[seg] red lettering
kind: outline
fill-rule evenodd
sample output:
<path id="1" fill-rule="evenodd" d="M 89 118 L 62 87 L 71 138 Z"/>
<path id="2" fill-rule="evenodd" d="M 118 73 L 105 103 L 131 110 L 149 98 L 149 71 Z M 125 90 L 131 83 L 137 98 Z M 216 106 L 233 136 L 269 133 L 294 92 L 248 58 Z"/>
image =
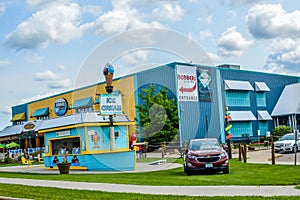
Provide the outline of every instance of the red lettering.
<path id="1" fill-rule="evenodd" d="M 195 81 L 196 80 L 196 76 L 184 75 L 178 75 L 178 80 L 188 80 Z"/>

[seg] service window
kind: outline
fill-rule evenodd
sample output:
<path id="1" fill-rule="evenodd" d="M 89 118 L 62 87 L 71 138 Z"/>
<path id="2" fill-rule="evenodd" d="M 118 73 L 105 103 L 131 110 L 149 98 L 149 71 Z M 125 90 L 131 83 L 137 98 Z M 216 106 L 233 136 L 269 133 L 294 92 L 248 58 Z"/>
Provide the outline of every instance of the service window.
<path id="1" fill-rule="evenodd" d="M 74 137 L 70 138 L 58 139 L 52 140 L 51 139 L 50 144 L 52 147 L 52 155 L 57 155 L 74 154 L 79 154 L 80 152 L 80 137 Z"/>

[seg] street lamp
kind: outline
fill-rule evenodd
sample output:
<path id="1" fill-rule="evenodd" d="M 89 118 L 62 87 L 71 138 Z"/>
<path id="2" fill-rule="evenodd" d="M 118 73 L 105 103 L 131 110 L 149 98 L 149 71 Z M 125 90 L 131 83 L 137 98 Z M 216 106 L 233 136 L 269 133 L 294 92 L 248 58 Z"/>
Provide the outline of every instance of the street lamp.
<path id="1" fill-rule="evenodd" d="M 114 70 L 113 66 L 109 63 L 107 63 L 104 68 L 103 71 L 103 75 L 105 76 L 106 82 L 106 92 L 110 94 L 111 93 L 113 92 L 112 80 L 113 78 Z M 110 150 L 113 151 L 115 150 L 115 139 L 113 123 L 113 115 L 109 115 L 110 134 Z"/>

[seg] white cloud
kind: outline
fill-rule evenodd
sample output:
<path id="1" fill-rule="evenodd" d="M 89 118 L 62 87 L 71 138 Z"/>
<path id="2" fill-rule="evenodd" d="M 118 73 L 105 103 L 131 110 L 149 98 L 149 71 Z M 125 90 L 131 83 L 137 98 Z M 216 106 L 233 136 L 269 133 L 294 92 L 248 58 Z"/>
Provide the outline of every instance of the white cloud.
<path id="1" fill-rule="evenodd" d="M 11 107 L 7 105 L 4 105 L 0 107 L 0 113 L 5 114 L 11 114 L 12 112 L 11 111 Z"/>
<path id="2" fill-rule="evenodd" d="M 58 70 L 62 71 L 65 70 L 65 66 L 63 65 L 59 65 L 58 68 Z"/>
<path id="3" fill-rule="evenodd" d="M 124 55 L 123 59 L 125 64 L 128 65 L 133 66 L 137 64 L 138 63 L 142 62 L 147 61 L 148 55 L 149 55 L 149 51 L 145 50 L 137 50 L 135 51 L 129 52 Z"/>
<path id="4" fill-rule="evenodd" d="M 222 59 L 222 58 L 216 54 L 210 52 L 206 52 L 206 53 L 209 57 L 213 63 L 218 63 L 223 60 Z"/>
<path id="5" fill-rule="evenodd" d="M 100 16 L 103 12 L 102 13 L 102 8 L 101 6 L 91 5 L 86 5 L 82 6 L 82 13 L 87 13 L 91 14 L 95 16 Z"/>
<path id="6" fill-rule="evenodd" d="M 37 54 L 33 54 L 31 55 L 27 57 L 26 56 L 26 61 L 30 63 L 41 63 L 44 59 L 44 57 Z"/>
<path id="7" fill-rule="evenodd" d="M 254 41 L 252 40 L 247 40 L 243 37 L 241 33 L 237 32 L 236 27 L 234 26 L 231 27 L 226 30 L 226 31 L 221 34 L 221 36 L 218 41 L 218 46 L 220 49 L 220 50 L 219 54 L 222 56 L 232 56 L 234 57 L 242 55 L 244 52 L 246 50 L 251 47 L 254 43 Z"/>
<path id="8" fill-rule="evenodd" d="M 198 24 L 203 24 L 203 23 L 207 24 L 211 24 L 213 18 L 212 15 L 210 15 L 206 16 L 197 18 L 197 20 L 196 20 Z"/>
<path id="9" fill-rule="evenodd" d="M 68 79 L 63 75 L 55 73 L 49 70 L 47 70 L 43 72 L 39 72 L 35 73 L 35 80 L 41 82 L 46 83 L 47 87 L 50 88 L 54 89 L 55 88 L 67 88 L 71 86 L 70 80 Z"/>
<path id="10" fill-rule="evenodd" d="M 5 60 L 0 60 L 0 66 L 5 66 L 12 65 L 12 62 L 9 60 L 7 60 L 3 59 Z"/>
<path id="11" fill-rule="evenodd" d="M 289 13 L 284 10 L 280 4 L 265 4 L 261 5 L 255 5 L 249 9 L 248 14 L 246 18 L 249 30 L 252 35 L 257 38 L 267 38 L 284 37 L 288 37 L 299 38 L 300 26 L 300 11 L 298 10 Z"/>
<path id="12" fill-rule="evenodd" d="M 164 1 L 162 5 L 154 9 L 153 10 L 152 12 L 154 16 L 158 19 L 162 20 L 179 21 L 180 21 L 183 14 L 184 13 L 182 8 L 177 2 L 175 3 L 171 1 Z"/>
<path id="13" fill-rule="evenodd" d="M 219 0 L 222 5 L 227 5 L 227 4 L 231 6 L 237 6 L 247 4 L 251 4 L 262 1 L 263 0 Z"/>
<path id="14" fill-rule="evenodd" d="M 21 22 L 15 30 L 6 37 L 5 45 L 16 49 L 17 50 L 27 49 L 39 47 L 47 47 L 50 42 L 65 43 L 73 39 L 80 38 L 82 33 L 78 27 L 79 26 L 78 21 L 80 17 L 80 9 L 78 5 L 74 3 L 67 5 L 57 3 L 55 4 L 50 4 L 46 6 L 42 9 L 33 14 L 30 18 L 25 21 Z"/>
<path id="15" fill-rule="evenodd" d="M 206 40 L 207 38 L 211 38 L 212 37 L 212 33 L 208 30 L 204 30 L 199 32 L 199 36 L 200 40 Z"/>
<path id="16" fill-rule="evenodd" d="M 58 94 L 63 91 L 57 91 L 55 92 L 50 92 L 43 94 L 38 94 L 34 96 L 26 98 L 24 98 L 20 100 L 20 104 L 22 104 L 37 100 L 51 96 Z"/>
<path id="17" fill-rule="evenodd" d="M 299 72 L 300 60 L 300 39 L 294 39 L 288 38 L 280 39 L 282 38 L 277 38 L 277 39 L 273 41 L 271 45 L 270 50 L 271 51 L 268 57 L 267 63 L 265 67 L 267 69 L 275 70 L 274 72 L 280 71 L 284 70 L 290 73 Z"/>
<path id="18" fill-rule="evenodd" d="M 47 81 L 52 80 L 56 80 L 57 77 L 56 74 L 49 70 L 47 70 L 43 72 L 37 72 L 35 75 L 35 79 L 38 81 L 42 81 L 46 80 Z"/>
<path id="19" fill-rule="evenodd" d="M 112 10 L 107 12 L 100 16 L 97 20 L 93 22 L 87 23 L 81 26 L 81 29 L 84 31 L 92 32 L 97 35 L 106 34 L 113 34 L 118 33 L 129 30 L 136 29 L 136 28 L 163 27 L 160 23 L 156 21 L 152 21 L 148 22 L 145 20 L 143 15 L 139 13 L 137 9 L 133 8 L 123 2 L 122 5 L 120 0 L 120 4 L 115 3 L 114 6 L 116 7 Z"/>
<path id="20" fill-rule="evenodd" d="M 6 6 L 4 2 L 0 2 L 0 17 L 4 14 L 6 10 Z"/>

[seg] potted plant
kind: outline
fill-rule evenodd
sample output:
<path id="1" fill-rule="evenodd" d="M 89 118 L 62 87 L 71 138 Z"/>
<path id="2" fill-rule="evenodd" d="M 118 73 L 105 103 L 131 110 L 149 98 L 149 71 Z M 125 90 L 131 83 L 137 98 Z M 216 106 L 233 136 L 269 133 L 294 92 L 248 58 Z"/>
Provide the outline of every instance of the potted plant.
<path id="1" fill-rule="evenodd" d="M 65 155 L 62 163 L 58 163 L 57 165 L 59 169 L 60 174 L 69 174 L 70 164 L 67 160 L 67 158 Z"/>

